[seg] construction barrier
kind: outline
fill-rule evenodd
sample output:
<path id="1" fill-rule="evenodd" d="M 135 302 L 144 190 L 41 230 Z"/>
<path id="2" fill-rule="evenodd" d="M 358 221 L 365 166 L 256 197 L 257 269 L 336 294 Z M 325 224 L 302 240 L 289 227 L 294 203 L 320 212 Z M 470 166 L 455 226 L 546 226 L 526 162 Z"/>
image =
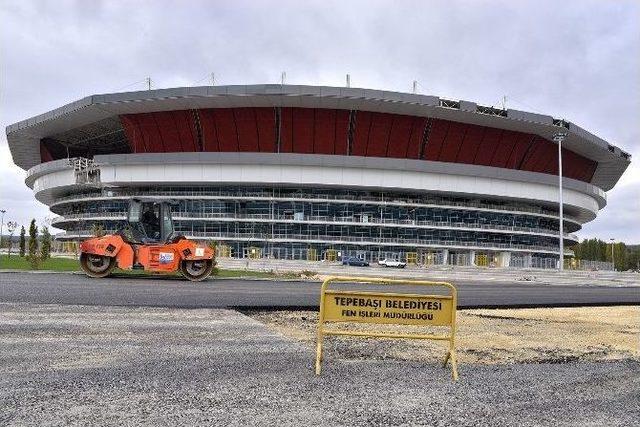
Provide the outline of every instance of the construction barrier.
<path id="1" fill-rule="evenodd" d="M 453 380 L 458 380 L 455 344 L 457 295 L 455 287 L 447 282 L 440 282 L 358 277 L 330 277 L 324 281 L 321 288 L 319 321 L 317 333 L 316 374 L 320 375 L 323 356 L 323 340 L 326 335 L 435 340 L 449 341 L 449 347 L 444 362 L 444 368 L 450 360 Z M 442 335 L 412 333 L 408 334 L 379 331 L 368 332 L 349 330 L 326 329 L 326 323 L 345 322 L 423 326 L 449 326 L 449 333 Z M 445 287 L 450 290 L 450 295 L 432 295 L 397 293 L 388 293 L 372 291 L 352 291 L 327 289 L 331 283 L 425 286 Z"/>

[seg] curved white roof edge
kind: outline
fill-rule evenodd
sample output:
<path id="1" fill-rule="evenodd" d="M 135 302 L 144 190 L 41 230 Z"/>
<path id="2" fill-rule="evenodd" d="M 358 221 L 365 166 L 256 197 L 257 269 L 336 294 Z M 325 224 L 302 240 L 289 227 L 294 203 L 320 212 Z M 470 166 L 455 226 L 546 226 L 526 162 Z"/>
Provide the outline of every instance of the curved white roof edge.
<path id="1" fill-rule="evenodd" d="M 287 153 L 209 152 L 196 153 L 188 152 L 179 152 L 175 153 L 148 153 L 95 155 L 94 160 L 97 166 L 111 165 L 196 164 L 204 165 L 225 164 L 311 166 L 375 169 L 382 171 L 397 170 L 475 177 L 493 178 L 528 183 L 544 184 L 553 186 L 557 184 L 557 177 L 542 173 L 486 166 L 423 160 L 335 155 Z M 606 193 L 594 185 L 581 181 L 565 177 L 563 181 L 563 187 L 581 192 L 596 199 L 601 210 L 606 204 Z M 35 179 L 54 171 L 68 169 L 70 164 L 64 159 L 41 164 L 29 169 L 25 181 L 26 186 L 32 187 Z"/>
<path id="2" fill-rule="evenodd" d="M 531 172 L 514 171 L 482 166 L 469 169 L 460 164 L 349 156 L 255 153 L 147 153 L 143 154 L 119 154 L 95 156 L 95 163 L 100 171 L 100 183 L 85 184 L 77 182 L 72 166 L 65 159 L 49 162 L 33 168 L 25 183 L 35 191 L 36 199 L 48 205 L 52 204 L 56 196 L 86 188 L 177 185 L 202 185 L 206 183 L 237 185 L 291 185 L 310 188 L 353 188 L 380 191 L 401 191 L 446 194 L 464 197 L 486 197 L 490 199 L 509 200 L 552 206 L 557 203 L 557 183 L 553 176 Z M 565 212 L 581 223 L 593 220 L 606 203 L 605 193 L 594 186 L 577 180 L 565 179 Z"/>
<path id="3" fill-rule="evenodd" d="M 569 135 L 563 144 L 568 149 L 599 163 L 591 183 L 606 191 L 612 189 L 630 163 L 630 155 L 571 122 L 555 119 L 551 116 L 508 109 L 505 116 L 502 110 L 489 110 L 469 101 L 452 101 L 433 96 L 367 89 L 336 87 L 266 84 L 262 85 L 243 85 L 186 87 L 96 95 L 92 95 L 37 116 L 9 125 L 6 129 L 9 145 L 15 164 L 26 170 L 40 162 L 39 143 L 40 139 L 122 114 L 205 108 L 240 107 L 292 107 L 350 109 L 430 117 L 535 134 L 551 141 L 558 131 L 566 131 Z"/>

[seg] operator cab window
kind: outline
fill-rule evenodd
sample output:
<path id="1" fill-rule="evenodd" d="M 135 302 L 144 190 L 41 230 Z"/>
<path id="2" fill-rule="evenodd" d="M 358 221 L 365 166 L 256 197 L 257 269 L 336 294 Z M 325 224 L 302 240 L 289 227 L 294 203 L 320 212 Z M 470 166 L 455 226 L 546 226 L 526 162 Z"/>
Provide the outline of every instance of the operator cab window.
<path id="1" fill-rule="evenodd" d="M 164 240 L 168 240 L 171 236 L 173 233 L 173 225 L 169 207 L 167 206 L 163 211 L 163 238 Z"/>
<path id="2" fill-rule="evenodd" d="M 146 234 L 147 238 L 154 240 L 160 240 L 161 235 L 160 218 L 160 204 L 156 203 L 144 203 L 143 208 L 141 219 L 141 223 Z"/>

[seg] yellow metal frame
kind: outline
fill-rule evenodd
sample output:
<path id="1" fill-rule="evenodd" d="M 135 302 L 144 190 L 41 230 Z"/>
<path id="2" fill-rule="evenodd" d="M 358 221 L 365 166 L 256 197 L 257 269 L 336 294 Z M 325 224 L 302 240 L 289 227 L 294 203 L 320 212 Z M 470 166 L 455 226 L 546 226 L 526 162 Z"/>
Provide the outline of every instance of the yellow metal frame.
<path id="1" fill-rule="evenodd" d="M 457 365 L 457 358 L 455 348 L 456 318 L 457 304 L 457 290 L 451 283 L 441 282 L 362 277 L 342 277 L 329 277 L 323 283 L 321 288 L 319 321 L 318 325 L 315 370 L 318 376 L 321 372 L 321 363 L 323 359 L 323 344 L 324 336 L 330 335 L 343 336 L 376 337 L 398 339 L 413 339 L 440 340 L 449 342 L 449 348 L 443 364 L 443 368 L 451 360 L 452 377 L 455 382 L 458 378 Z M 325 294 L 338 295 L 343 293 L 351 296 L 356 295 L 365 297 L 374 294 L 387 297 L 416 297 L 418 294 L 387 293 L 360 291 L 348 291 L 326 290 L 330 283 L 358 283 L 392 285 L 427 286 L 438 286 L 450 288 L 451 293 L 450 297 L 452 301 L 450 320 L 450 333 L 446 335 L 420 334 L 406 334 L 383 332 L 368 332 L 325 329 L 325 323 L 329 322 L 324 319 Z M 442 295 L 418 295 L 422 297 L 442 298 Z M 359 320 L 353 322 L 368 323 L 376 323 Z"/>
<path id="2" fill-rule="evenodd" d="M 490 263 L 489 259 L 489 255 L 486 253 L 478 253 L 480 254 L 476 254 L 475 264 L 479 267 L 488 267 Z"/>
<path id="3" fill-rule="evenodd" d="M 247 258 L 252 259 L 258 259 L 262 258 L 262 248 L 260 247 L 251 246 L 245 249 L 248 255 Z"/>
<path id="4" fill-rule="evenodd" d="M 430 251 L 422 253 L 421 259 L 421 263 L 425 266 L 427 267 L 432 266 L 437 264 L 437 260 L 438 254 Z"/>
<path id="5" fill-rule="evenodd" d="M 231 247 L 228 245 L 219 245 L 217 248 L 218 251 L 217 256 L 222 258 L 226 258 L 231 257 Z"/>
<path id="6" fill-rule="evenodd" d="M 337 250 L 335 249 L 327 249 L 325 252 L 325 260 L 330 262 L 334 262 L 337 261 Z"/>
<path id="7" fill-rule="evenodd" d="M 314 248 L 307 248 L 307 261 L 317 261 L 317 250 Z"/>

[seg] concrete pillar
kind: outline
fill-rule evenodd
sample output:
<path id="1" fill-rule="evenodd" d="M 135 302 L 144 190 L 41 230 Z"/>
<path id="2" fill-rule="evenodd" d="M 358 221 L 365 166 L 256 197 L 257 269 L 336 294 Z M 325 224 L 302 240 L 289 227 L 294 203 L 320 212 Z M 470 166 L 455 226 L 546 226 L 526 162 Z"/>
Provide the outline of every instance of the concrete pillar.
<path id="1" fill-rule="evenodd" d="M 443 265 L 447 265 L 448 263 L 449 253 L 448 249 L 443 249 L 442 252 L 442 263 Z"/>
<path id="2" fill-rule="evenodd" d="M 509 267 L 510 264 L 511 252 L 508 252 L 504 251 L 506 252 L 501 252 L 500 257 L 500 262 L 499 266 L 502 267 Z"/>
<path id="3" fill-rule="evenodd" d="M 527 253 L 525 256 L 525 260 L 524 265 L 525 268 L 531 268 L 532 264 L 532 255 L 531 253 Z"/>
<path id="4" fill-rule="evenodd" d="M 470 250 L 469 253 L 469 265 L 472 266 L 476 266 L 476 251 L 474 250 Z"/>

